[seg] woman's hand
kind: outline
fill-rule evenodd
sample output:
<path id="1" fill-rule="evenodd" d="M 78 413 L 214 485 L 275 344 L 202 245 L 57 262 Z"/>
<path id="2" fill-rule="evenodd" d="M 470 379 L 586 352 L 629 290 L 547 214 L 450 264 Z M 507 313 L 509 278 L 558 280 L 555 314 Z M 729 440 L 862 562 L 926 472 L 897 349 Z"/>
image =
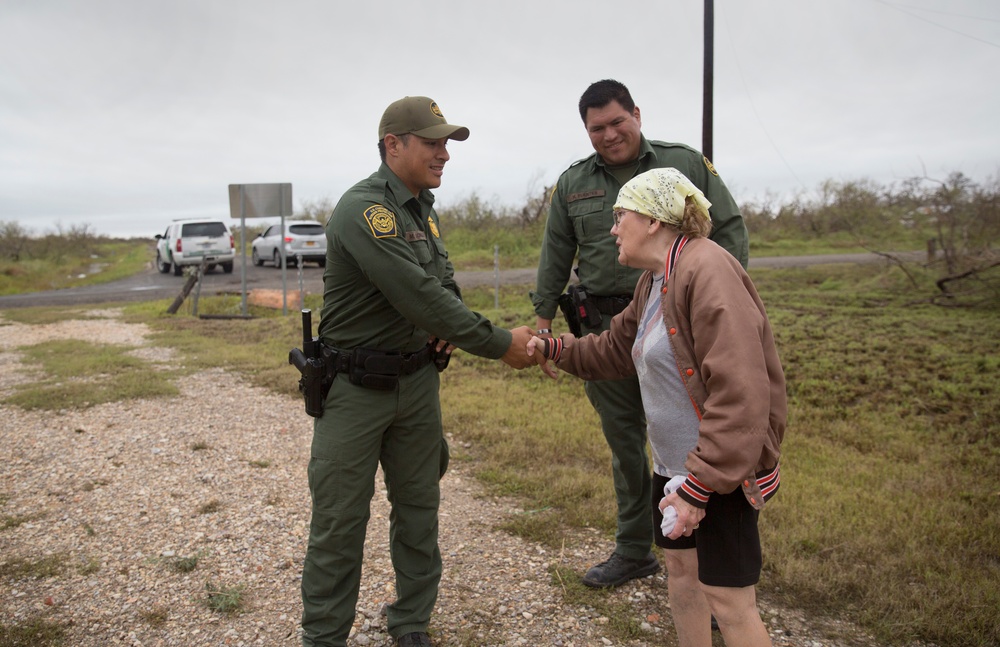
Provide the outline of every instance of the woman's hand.
<path id="1" fill-rule="evenodd" d="M 526 352 L 529 357 L 533 357 L 538 365 L 544 373 L 553 379 L 557 379 L 558 373 L 554 365 L 549 364 L 544 352 L 547 341 L 537 336 L 533 336 L 529 341 L 527 347 Z"/>
<path id="2" fill-rule="evenodd" d="M 673 531 L 666 537 L 670 539 L 677 539 L 683 536 L 691 536 L 694 530 L 698 528 L 701 520 L 705 517 L 706 511 L 690 504 L 674 492 L 662 498 L 659 504 L 661 512 L 668 506 L 673 506 L 677 513 L 677 519 L 675 523 Z"/>

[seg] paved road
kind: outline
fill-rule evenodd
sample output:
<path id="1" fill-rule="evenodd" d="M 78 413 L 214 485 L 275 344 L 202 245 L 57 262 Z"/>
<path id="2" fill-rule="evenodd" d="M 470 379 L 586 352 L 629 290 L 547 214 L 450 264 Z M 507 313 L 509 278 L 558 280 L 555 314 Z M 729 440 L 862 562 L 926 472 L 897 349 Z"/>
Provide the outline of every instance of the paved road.
<path id="1" fill-rule="evenodd" d="M 161 274 L 151 265 L 147 270 L 128 278 L 100 285 L 16 295 L 0 296 L 0 309 L 33 306 L 74 305 L 175 298 L 181 291 L 186 279 L 169 274 Z M 751 258 L 749 267 L 803 267 L 817 264 L 886 262 L 881 256 L 869 253 L 810 256 L 770 257 Z M 226 274 L 217 269 L 205 275 L 200 294 L 243 293 L 243 276 L 241 262 L 238 258 L 233 274 Z M 254 267 L 248 260 L 246 271 L 246 290 L 282 288 L 281 271 L 269 265 Z M 456 273 L 456 279 L 461 287 L 487 286 L 494 285 L 497 279 L 492 271 L 466 271 Z M 322 268 L 309 263 L 301 271 L 301 285 L 308 294 L 322 293 Z M 501 283 L 531 285 L 535 280 L 535 269 L 501 270 L 499 279 Z M 290 293 L 298 291 L 300 283 L 299 269 L 289 268 L 287 272 L 287 288 Z M 922 260 L 925 255 L 921 252 L 896 254 L 904 260 Z"/>

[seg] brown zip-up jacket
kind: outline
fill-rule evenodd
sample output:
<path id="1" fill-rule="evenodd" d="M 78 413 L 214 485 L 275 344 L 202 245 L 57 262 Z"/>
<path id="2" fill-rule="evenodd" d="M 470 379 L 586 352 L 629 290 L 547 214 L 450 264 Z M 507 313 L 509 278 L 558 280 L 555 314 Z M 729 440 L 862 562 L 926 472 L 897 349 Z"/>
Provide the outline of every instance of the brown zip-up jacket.
<path id="1" fill-rule="evenodd" d="M 698 238 L 689 240 L 678 257 L 660 298 L 661 311 L 682 379 L 700 419 L 698 444 L 688 455 L 684 466 L 692 473 L 678 494 L 693 505 L 704 507 L 711 492 L 728 493 L 741 486 L 750 504 L 758 510 L 777 489 L 779 450 L 786 426 L 787 406 L 784 376 L 766 312 L 752 281 L 740 265 L 729 253 L 708 239 Z M 564 334 L 564 347 L 556 366 L 586 380 L 622 378 L 637 373 L 631 355 L 638 323 L 648 299 L 653 273 L 645 272 L 639 280 L 629 307 L 614 318 L 609 331 L 576 339 Z"/>

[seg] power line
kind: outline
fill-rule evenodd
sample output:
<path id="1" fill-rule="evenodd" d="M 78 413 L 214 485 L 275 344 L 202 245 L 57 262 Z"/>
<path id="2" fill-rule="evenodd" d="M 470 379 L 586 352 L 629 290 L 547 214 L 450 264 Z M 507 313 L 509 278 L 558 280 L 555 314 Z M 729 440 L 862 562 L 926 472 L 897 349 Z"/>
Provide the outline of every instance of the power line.
<path id="1" fill-rule="evenodd" d="M 884 5 L 909 16 L 948 31 L 994 47 L 1000 48 L 1000 44 L 994 43 L 941 24 L 912 12 L 905 9 L 901 6 L 884 0 L 873 0 Z M 940 14 L 945 12 L 936 12 Z"/>
<path id="2" fill-rule="evenodd" d="M 1000 19 L 983 17 L 938 10 L 930 9 L 897 3 L 893 3 L 885 2 L 885 4 L 890 4 L 897 8 L 908 9 L 928 13 L 932 13 L 976 20 L 990 22 L 1000 22 Z"/>
<path id="3" fill-rule="evenodd" d="M 755 105 L 739 61 L 740 57 L 736 54 L 733 58 L 740 76 L 745 91 L 756 119 L 773 149 L 792 176 L 804 190 L 807 189 L 804 182 L 799 178 L 792 167 L 785 158 L 772 137 L 760 116 Z M 722 14 L 725 20 L 726 29 L 729 37 L 729 41 L 731 45 L 735 42 L 730 27 L 728 19 L 728 12 L 723 11 Z"/>

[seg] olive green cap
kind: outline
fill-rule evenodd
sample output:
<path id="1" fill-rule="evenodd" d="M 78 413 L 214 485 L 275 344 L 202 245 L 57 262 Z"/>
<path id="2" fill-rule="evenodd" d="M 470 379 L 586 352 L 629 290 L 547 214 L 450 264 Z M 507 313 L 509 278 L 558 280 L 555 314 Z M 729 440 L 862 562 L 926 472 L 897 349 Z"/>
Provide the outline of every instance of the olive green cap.
<path id="1" fill-rule="evenodd" d="M 384 112 L 379 125 L 379 142 L 388 134 L 397 135 L 412 134 L 429 139 L 447 138 L 462 141 L 466 140 L 470 133 L 468 128 L 448 123 L 436 103 L 430 98 L 421 96 L 411 97 L 407 96 L 390 104 Z"/>

